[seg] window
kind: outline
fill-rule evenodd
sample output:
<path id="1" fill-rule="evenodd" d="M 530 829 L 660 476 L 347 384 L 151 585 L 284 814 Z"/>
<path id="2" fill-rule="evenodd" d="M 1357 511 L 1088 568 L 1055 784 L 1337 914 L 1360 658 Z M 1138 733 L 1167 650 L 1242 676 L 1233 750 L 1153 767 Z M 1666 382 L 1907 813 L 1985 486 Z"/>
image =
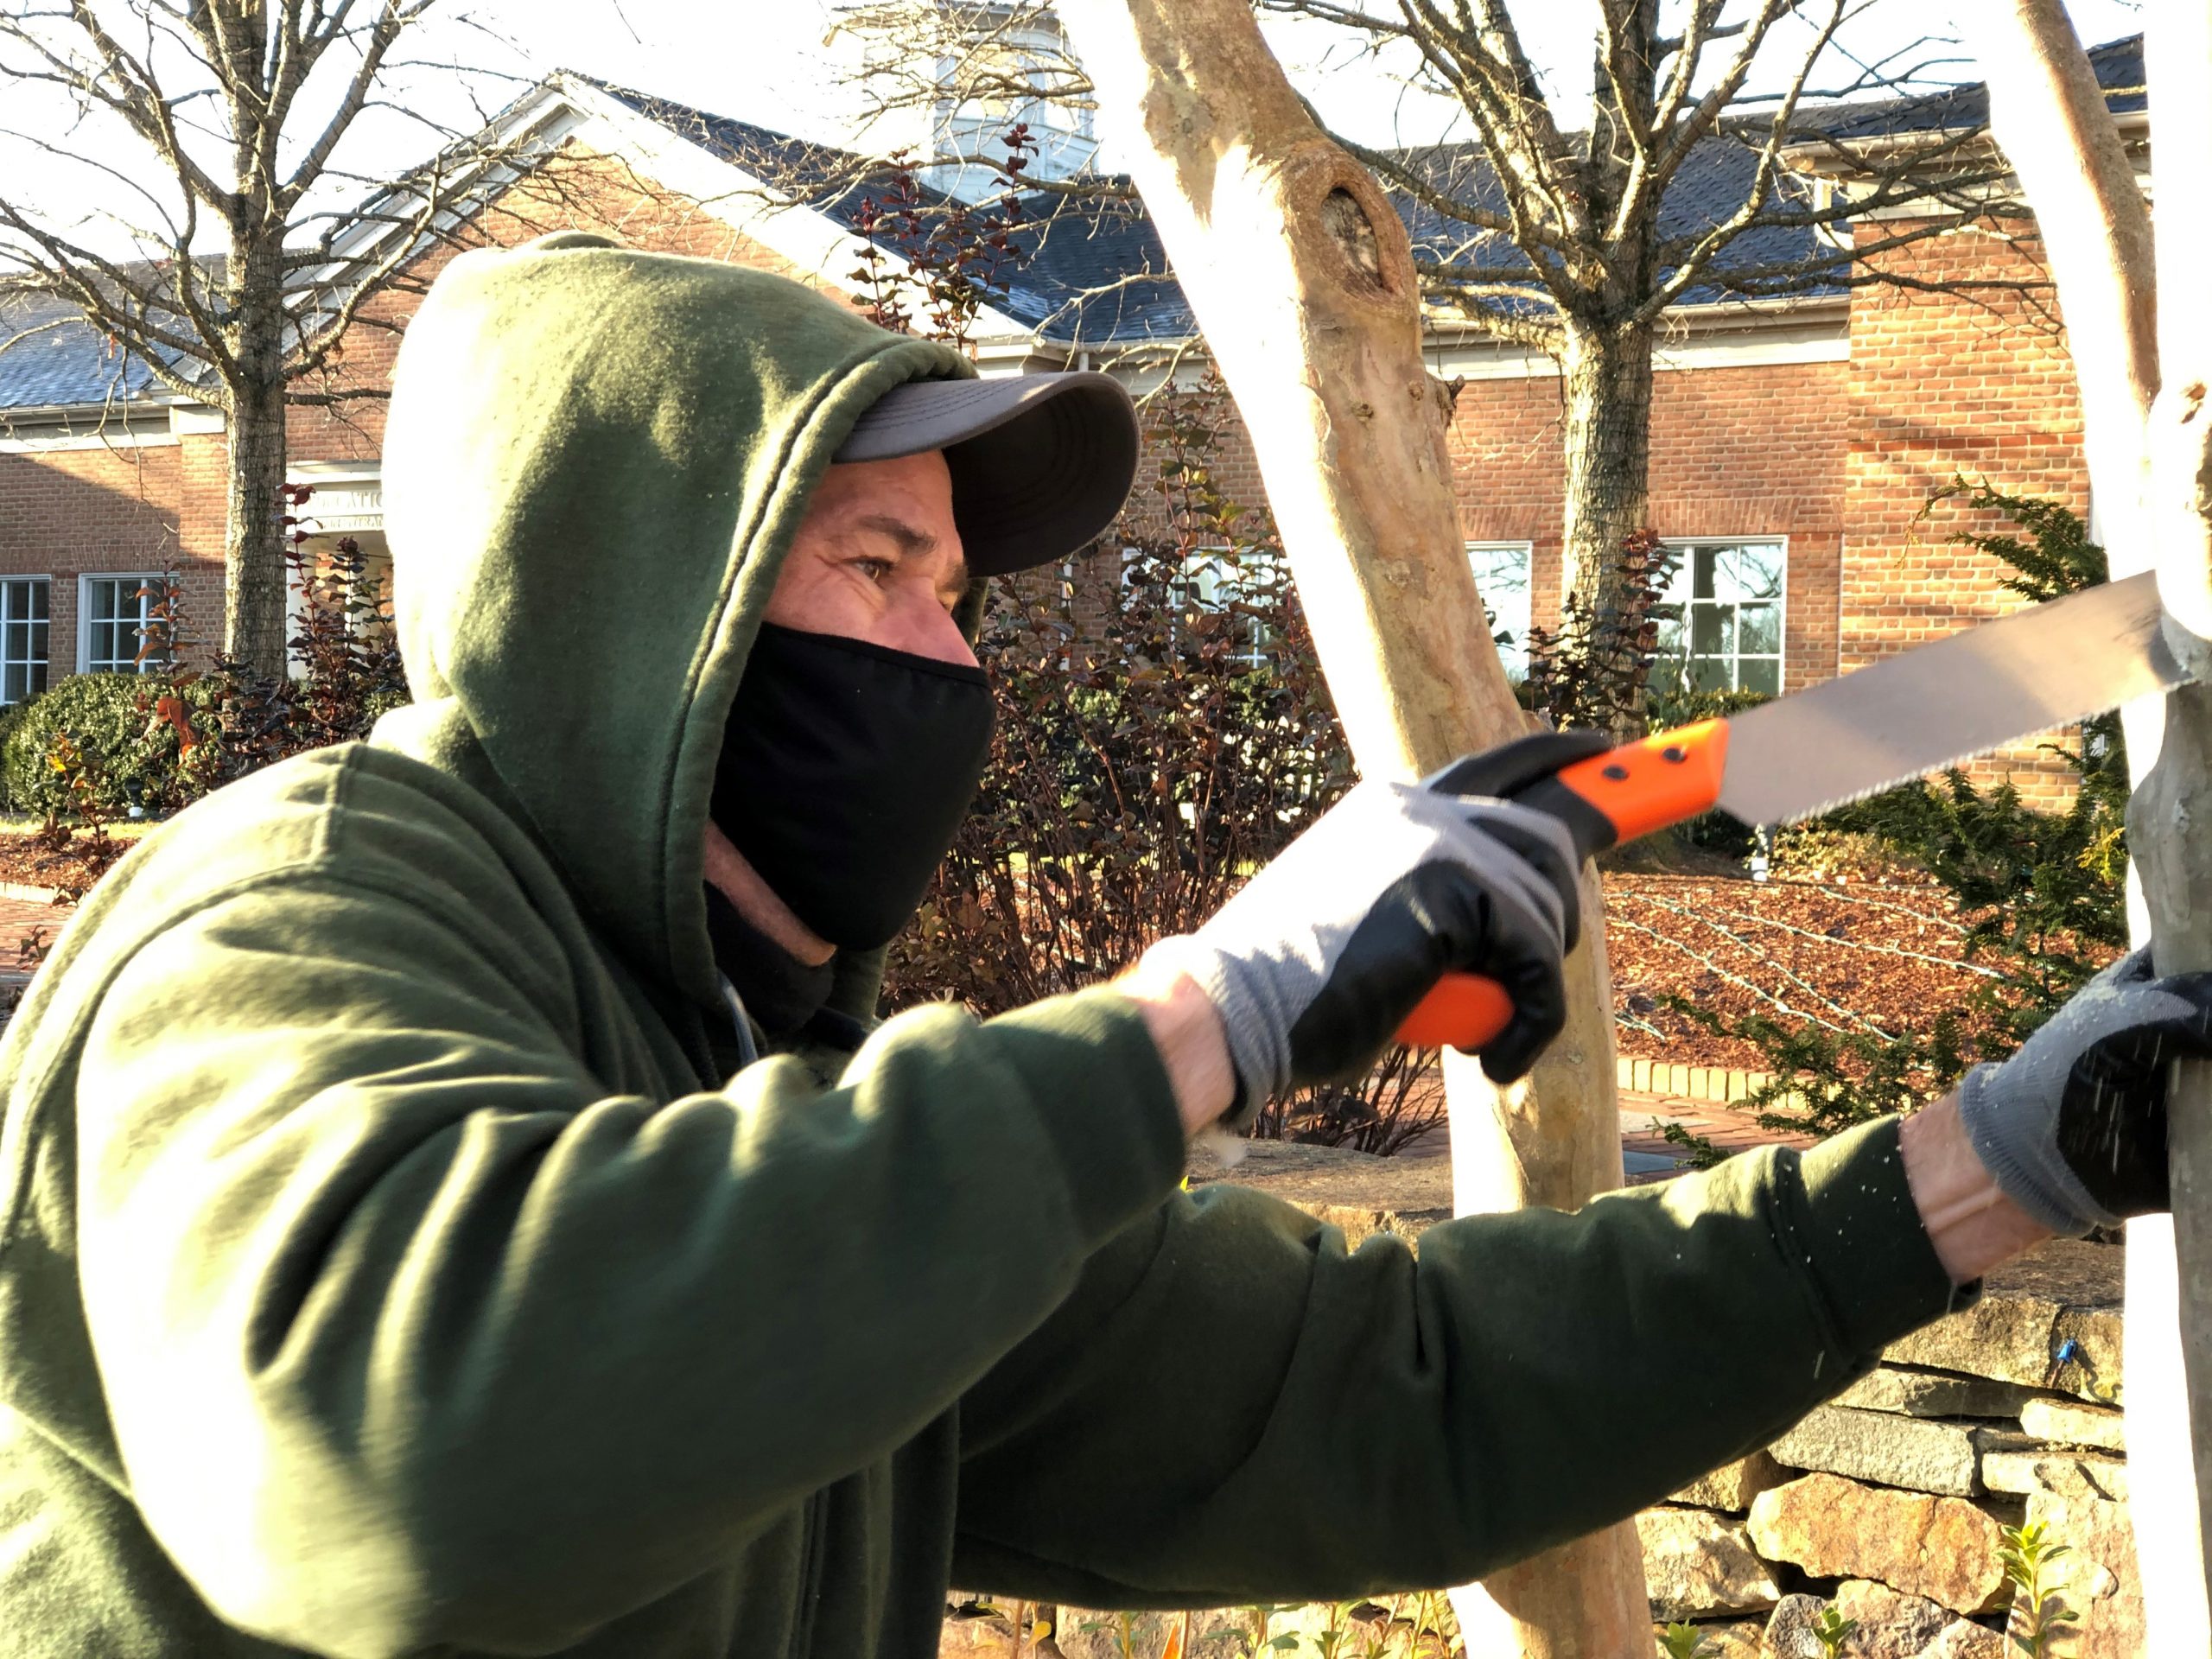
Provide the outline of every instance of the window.
<path id="1" fill-rule="evenodd" d="M 1224 614 L 1231 635 L 1231 660 L 1255 668 L 1270 664 L 1276 632 L 1264 617 L 1231 610 L 1239 603 L 1264 608 L 1281 600 L 1287 588 L 1288 570 L 1282 555 L 1275 550 L 1246 549 L 1237 552 L 1232 563 L 1226 548 L 1195 551 L 1185 568 L 1193 607 Z"/>
<path id="2" fill-rule="evenodd" d="M 1265 618 L 1232 608 L 1241 604 L 1266 609 L 1288 594 L 1290 579 L 1287 560 L 1278 550 L 1249 548 L 1233 550 L 1224 546 L 1191 550 L 1159 597 L 1166 608 L 1167 644 L 1179 643 L 1185 621 L 1201 614 L 1222 615 L 1230 633 L 1232 660 L 1255 668 L 1270 664 L 1276 636 Z M 1122 583 L 1124 594 L 1141 582 L 1163 581 L 1159 557 L 1136 547 L 1123 547 Z"/>
<path id="3" fill-rule="evenodd" d="M 1532 620 L 1531 596 L 1532 543 L 1522 542 L 1469 542 L 1466 550 L 1492 633 L 1498 637 L 1498 650 L 1509 677 L 1518 682 L 1527 675 L 1529 637 Z"/>
<path id="4" fill-rule="evenodd" d="M 82 658 L 86 672 L 150 672 L 167 664 L 168 652 L 157 610 L 165 582 L 160 575 L 143 574 L 89 575 L 83 578 L 81 613 Z"/>
<path id="5" fill-rule="evenodd" d="M 49 642 L 49 580 L 44 577 L 0 579 L 0 704 L 13 705 L 43 692 L 48 682 Z"/>
<path id="6" fill-rule="evenodd" d="M 1778 696 L 1782 682 L 1782 636 L 1786 551 L 1781 541 L 1669 543 L 1669 549 L 1679 560 L 1670 579 L 1666 602 L 1656 607 L 1660 623 L 1655 684 L 1697 691 L 1740 691 Z"/>

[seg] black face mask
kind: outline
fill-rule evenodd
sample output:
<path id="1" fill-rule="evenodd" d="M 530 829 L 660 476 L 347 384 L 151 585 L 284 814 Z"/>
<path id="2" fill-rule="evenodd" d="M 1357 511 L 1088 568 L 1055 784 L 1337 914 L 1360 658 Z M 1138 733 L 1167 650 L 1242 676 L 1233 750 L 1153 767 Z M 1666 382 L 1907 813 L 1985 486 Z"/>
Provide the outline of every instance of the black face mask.
<path id="1" fill-rule="evenodd" d="M 803 923 L 826 941 L 846 949 L 871 949 L 887 943 L 913 914 L 970 804 L 988 753 L 995 709 L 983 671 L 842 638 L 762 625 L 734 698 L 712 797 L 714 822 Z"/>
<path id="2" fill-rule="evenodd" d="M 835 957 L 816 965 L 804 963 L 753 926 L 718 888 L 709 883 L 703 885 L 709 938 L 716 966 L 729 981 L 745 1010 L 772 1043 L 803 1031 L 825 1005 L 835 986 Z"/>

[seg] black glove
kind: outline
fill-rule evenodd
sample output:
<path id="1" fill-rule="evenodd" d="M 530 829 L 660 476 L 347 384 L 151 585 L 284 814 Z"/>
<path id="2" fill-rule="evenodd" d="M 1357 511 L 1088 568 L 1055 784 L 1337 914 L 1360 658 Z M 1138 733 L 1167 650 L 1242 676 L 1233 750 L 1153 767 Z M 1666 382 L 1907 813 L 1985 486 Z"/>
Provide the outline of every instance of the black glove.
<path id="1" fill-rule="evenodd" d="M 1206 989 L 1222 1019 L 1240 1084 L 1239 1111 L 1245 1114 L 1287 1087 L 1361 1071 L 1387 1046 L 1399 1027 L 1446 971 L 1478 972 L 1502 982 L 1516 1004 L 1513 1022 L 1482 1052 L 1484 1071 L 1501 1083 L 1522 1076 L 1565 1021 L 1560 959 L 1579 937 L 1579 854 L 1567 825 L 1549 814 L 1465 791 L 1511 789 L 1611 746 L 1601 734 L 1577 733 L 1540 736 L 1456 763 L 1425 785 L 1360 784 L 1192 935 L 1161 941 L 1147 959 L 1166 958 Z"/>
<path id="2" fill-rule="evenodd" d="M 1974 1067 L 1959 1090 L 1960 1116 L 1978 1155 L 2006 1197 L 2055 1232 L 2077 1236 L 2095 1226 L 2170 1209 L 2166 1099 L 2171 1063 L 2179 1058 L 2212 1058 L 2212 973 L 2153 978 L 2148 950 L 2127 957 L 2094 978 L 2006 1061 Z"/>

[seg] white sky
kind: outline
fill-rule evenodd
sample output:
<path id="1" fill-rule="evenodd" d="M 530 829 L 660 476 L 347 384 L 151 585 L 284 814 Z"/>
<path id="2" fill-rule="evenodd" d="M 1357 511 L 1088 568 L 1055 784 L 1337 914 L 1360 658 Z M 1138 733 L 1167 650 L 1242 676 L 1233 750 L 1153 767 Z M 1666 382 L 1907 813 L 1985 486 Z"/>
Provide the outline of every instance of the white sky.
<path id="1" fill-rule="evenodd" d="M 709 110 L 810 137 L 834 140 L 852 108 L 851 95 L 836 87 L 832 50 L 824 45 L 835 25 L 836 0 L 755 0 L 713 8 L 691 0 L 481 0 L 468 9 L 543 66 L 578 68 Z M 1334 125 L 1363 143 L 1427 143 L 1444 136 L 1453 111 L 1441 102 L 1408 98 L 1388 70 L 1360 62 L 1320 27 L 1274 17 L 1266 25 L 1294 79 Z M 1556 97 L 1577 101 L 1588 87 L 1595 0 L 1508 0 L 1524 45 Z M 1851 0 L 1860 12 L 1840 37 L 1865 61 L 1909 48 L 1952 8 L 1943 0 Z M 2094 44 L 2140 29 L 2142 0 L 2069 0 L 2068 8 L 2084 41 Z M 1806 30 L 1786 23 L 1769 45 L 1770 79 L 1795 60 Z M 1945 79 L 1977 79 L 1956 47 L 1939 45 L 1912 54 L 1910 61 L 1948 59 Z"/>
<path id="2" fill-rule="evenodd" d="M 472 124 L 470 105 L 495 108 L 537 73 L 564 67 L 797 135 L 834 143 L 848 137 L 858 95 L 839 86 L 835 0 L 743 0 L 716 5 L 696 0 L 451 0 L 412 55 L 502 71 L 457 96 L 454 75 L 433 67 L 406 71 L 416 102 L 438 105 L 452 125 Z M 135 143 L 92 122 L 77 122 L 44 92 L 18 86 L 0 93 L 0 173 L 12 192 L 64 214 L 85 240 L 118 251 L 128 245 L 110 216 L 150 217 L 113 175 L 154 178 Z M 1270 19 L 1268 30 L 1294 79 L 1337 128 L 1367 143 L 1421 143 L 1463 134 L 1449 102 L 1408 92 L 1390 71 L 1346 49 L 1343 38 L 1315 25 Z M 1580 105 L 1587 94 L 1594 0 L 1511 0 L 1511 10 L 1567 124 L 1581 125 Z M 1948 79 L 1974 79 L 1973 63 L 1955 47 L 1920 42 L 1931 18 L 1987 0 L 1849 0 L 1860 12 L 1840 39 L 1862 62 L 1896 54 Z M 340 155 L 365 179 L 395 176 L 435 144 L 421 125 L 387 111 L 366 117 Z M 2140 29 L 2142 0 L 2069 0 L 2078 31 L 2091 44 Z M 1770 86 L 1793 66 L 1802 48 L 1779 35 L 1770 45 L 1760 77 Z M 1817 84 L 1834 86 L 1850 77 L 1850 64 L 1833 61 Z M 105 175 L 56 152 L 72 152 L 113 169 Z M 350 184 L 333 188 L 351 200 L 363 191 Z"/>

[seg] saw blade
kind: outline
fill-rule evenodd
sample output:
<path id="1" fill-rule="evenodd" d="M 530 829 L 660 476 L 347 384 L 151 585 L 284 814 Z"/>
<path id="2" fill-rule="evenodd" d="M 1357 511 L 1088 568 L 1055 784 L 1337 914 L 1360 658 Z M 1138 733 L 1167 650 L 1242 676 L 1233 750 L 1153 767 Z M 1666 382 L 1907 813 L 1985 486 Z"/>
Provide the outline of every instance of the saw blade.
<path id="1" fill-rule="evenodd" d="M 2146 573 L 2045 602 L 1889 658 L 1830 682 L 1729 717 L 1726 768 L 1718 804 L 1748 824 L 1782 823 L 1816 815 L 2027 737 L 2185 683 L 2190 678 L 2165 643 L 2155 575 Z"/>

